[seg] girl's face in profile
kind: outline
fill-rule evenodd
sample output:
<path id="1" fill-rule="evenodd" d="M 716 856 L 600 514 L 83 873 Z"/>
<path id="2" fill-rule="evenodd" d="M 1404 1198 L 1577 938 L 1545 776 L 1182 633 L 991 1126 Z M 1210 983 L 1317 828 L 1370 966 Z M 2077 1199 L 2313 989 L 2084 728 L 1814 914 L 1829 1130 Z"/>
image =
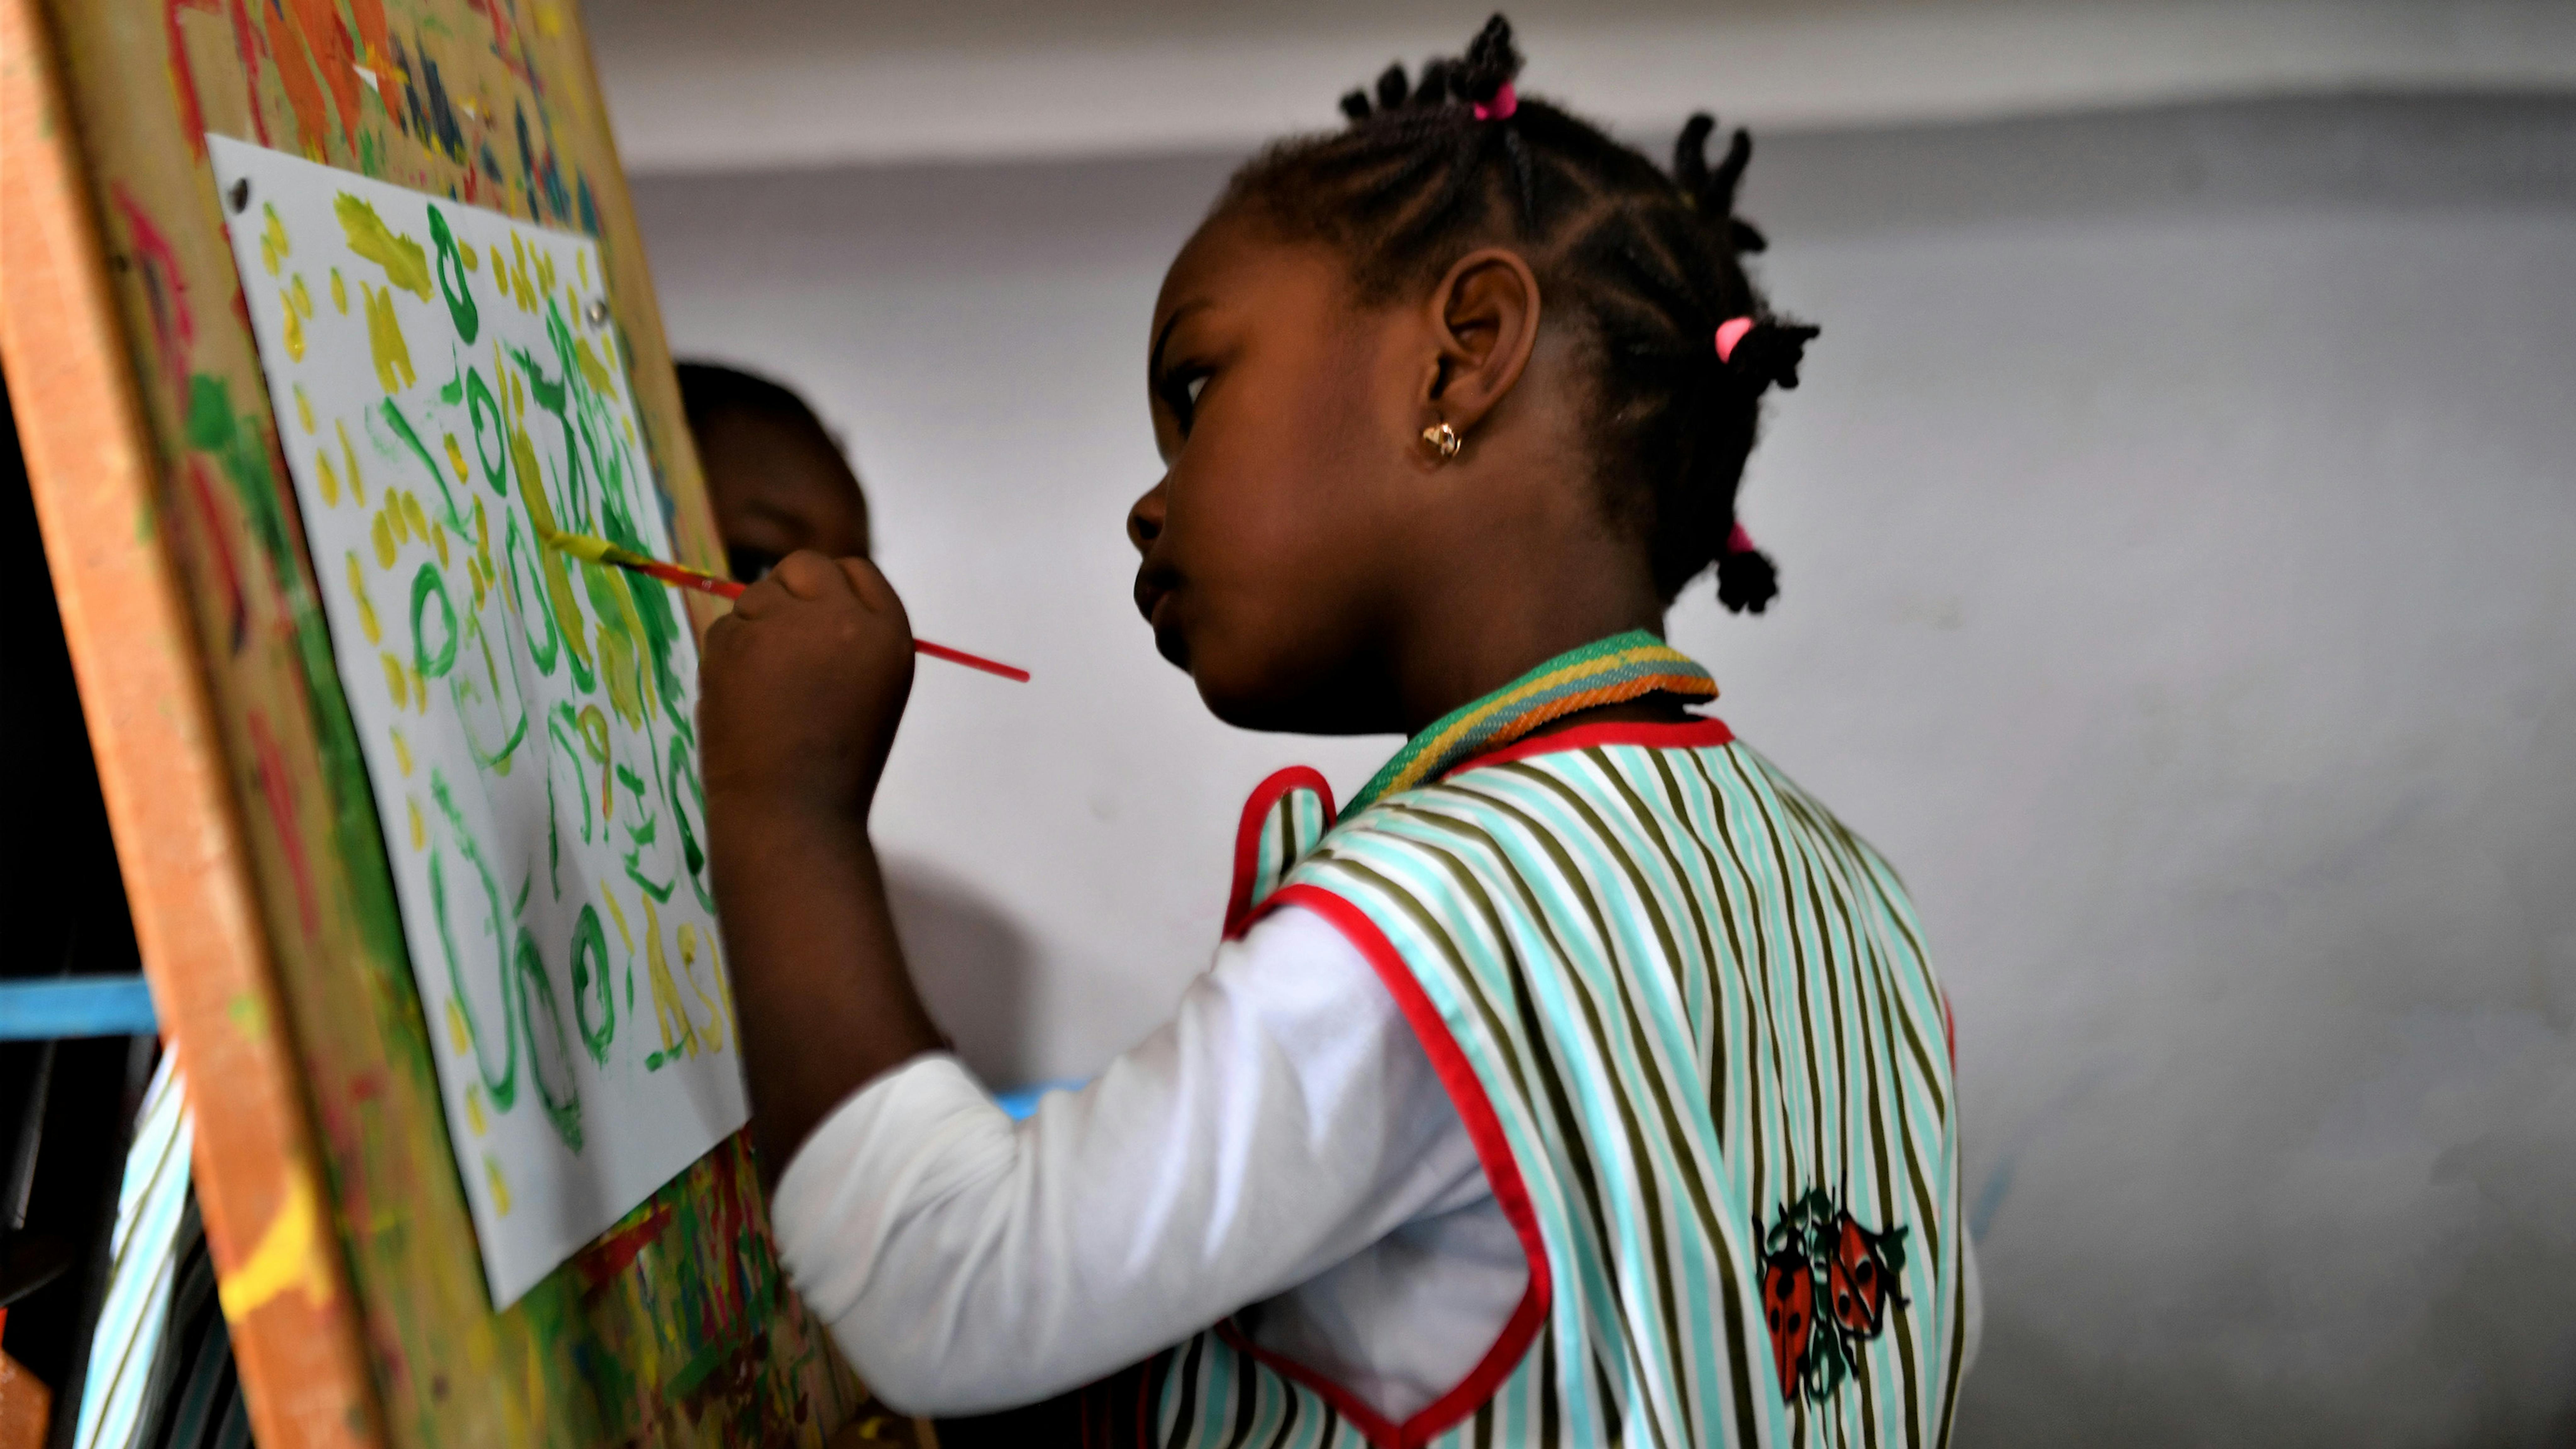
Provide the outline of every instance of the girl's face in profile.
<path id="1" fill-rule="evenodd" d="M 1150 404 L 1165 476 L 1132 507 L 1127 529 L 1142 556 L 1134 593 L 1163 656 L 1190 673 L 1211 710 L 1227 722 L 1253 729 L 1342 734 L 1394 728 L 1371 702 L 1386 630 L 1401 614 L 1405 484 L 1421 478 L 1409 392 L 1418 382 L 1400 350 L 1402 308 L 1373 313 L 1352 305 L 1341 261 L 1324 247 L 1279 244 L 1243 217 L 1220 215 L 1207 224 L 1174 261 L 1155 308 L 1148 365 Z"/>

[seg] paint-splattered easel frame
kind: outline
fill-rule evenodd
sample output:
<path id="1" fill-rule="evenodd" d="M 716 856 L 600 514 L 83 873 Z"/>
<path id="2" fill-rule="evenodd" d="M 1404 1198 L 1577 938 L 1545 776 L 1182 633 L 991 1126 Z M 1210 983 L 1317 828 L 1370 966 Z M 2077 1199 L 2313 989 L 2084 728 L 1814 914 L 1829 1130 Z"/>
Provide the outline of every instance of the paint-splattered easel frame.
<path id="1" fill-rule="evenodd" d="M 257 1436 L 264 1446 L 812 1443 L 872 1406 L 781 1280 L 743 1138 L 712 1152 L 502 1315 L 491 1313 L 443 1125 L 424 1021 L 404 956 L 383 843 L 332 655 L 201 138 L 206 129 L 597 238 L 645 437 L 685 561 L 721 566 L 654 299 L 578 15 L 557 0 L 0 0 L 0 344 L 153 994 L 187 1073 L 200 1198 Z M 876 1434 L 901 1440 L 910 1426 L 880 1417 Z"/>

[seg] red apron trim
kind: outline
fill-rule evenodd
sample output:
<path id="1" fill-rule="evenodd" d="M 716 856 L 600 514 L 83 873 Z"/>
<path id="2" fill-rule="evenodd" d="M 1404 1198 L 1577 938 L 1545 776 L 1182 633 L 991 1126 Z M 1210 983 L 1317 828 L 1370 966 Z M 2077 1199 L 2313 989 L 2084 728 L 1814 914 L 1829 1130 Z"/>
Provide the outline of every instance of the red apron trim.
<path id="1" fill-rule="evenodd" d="M 1223 940 L 1237 939 L 1248 928 L 1253 904 L 1250 895 L 1259 858 L 1260 833 L 1280 798 L 1297 789 L 1311 789 L 1320 796 L 1323 826 L 1329 829 L 1336 820 L 1335 798 L 1329 782 L 1312 767 L 1293 766 L 1275 772 L 1260 783 L 1247 800 L 1239 820 L 1231 888 L 1224 919 Z"/>
<path id="2" fill-rule="evenodd" d="M 1413 1449 L 1462 1420 L 1492 1397 L 1523 1359 L 1543 1323 L 1551 1299 L 1552 1281 L 1545 1247 L 1524 1180 L 1490 1099 L 1441 1015 L 1399 953 L 1373 920 L 1349 901 L 1321 887 L 1302 883 L 1285 886 L 1263 902 L 1257 916 L 1289 904 L 1309 910 L 1333 923 L 1369 961 L 1419 1039 L 1468 1132 L 1495 1198 L 1522 1243 L 1529 1274 L 1524 1296 L 1486 1354 L 1459 1384 L 1401 1424 L 1392 1423 L 1321 1374 L 1229 1335 L 1229 1341 L 1279 1373 L 1316 1391 L 1382 1449 Z"/>

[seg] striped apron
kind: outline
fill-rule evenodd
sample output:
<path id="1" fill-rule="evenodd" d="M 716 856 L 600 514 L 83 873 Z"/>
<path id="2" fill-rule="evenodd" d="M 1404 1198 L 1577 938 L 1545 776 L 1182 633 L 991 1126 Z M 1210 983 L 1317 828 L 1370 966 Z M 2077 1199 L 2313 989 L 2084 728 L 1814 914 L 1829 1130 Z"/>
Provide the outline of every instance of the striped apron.
<path id="1" fill-rule="evenodd" d="M 1334 921 L 1368 957 L 1415 1029 L 1463 1117 L 1498 1200 L 1529 1255 L 1527 1295 L 1469 1378 L 1400 1424 L 1224 1324 L 1122 1376 L 1114 1412 L 1095 1400 L 1088 1439 L 1249 1449 L 1353 1445 L 1940 1445 L 1949 1442 L 1965 1328 L 1954 1104 L 1944 1005 L 1905 892 L 1884 860 L 1717 721 L 1582 726 L 1510 743 L 1550 719 L 1602 701 L 1603 658 L 1630 660 L 1608 697 L 1714 694 L 1703 670 L 1644 634 L 1570 653 L 1424 731 L 1336 824 L 1329 786 L 1311 770 L 1282 771 L 1247 802 L 1227 930 L 1292 902 Z"/>

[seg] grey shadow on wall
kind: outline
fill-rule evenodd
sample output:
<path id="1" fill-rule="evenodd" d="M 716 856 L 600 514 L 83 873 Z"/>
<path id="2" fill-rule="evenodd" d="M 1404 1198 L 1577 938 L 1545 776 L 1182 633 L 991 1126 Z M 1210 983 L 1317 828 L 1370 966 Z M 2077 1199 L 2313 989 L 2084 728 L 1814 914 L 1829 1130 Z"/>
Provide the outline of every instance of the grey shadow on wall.
<path id="1" fill-rule="evenodd" d="M 1032 1080 L 1034 950 L 1028 935 L 976 887 L 930 862 L 893 856 L 881 862 L 895 927 L 916 985 L 935 1023 L 952 1038 L 959 1056 L 987 1086 L 1002 1090 Z"/>

